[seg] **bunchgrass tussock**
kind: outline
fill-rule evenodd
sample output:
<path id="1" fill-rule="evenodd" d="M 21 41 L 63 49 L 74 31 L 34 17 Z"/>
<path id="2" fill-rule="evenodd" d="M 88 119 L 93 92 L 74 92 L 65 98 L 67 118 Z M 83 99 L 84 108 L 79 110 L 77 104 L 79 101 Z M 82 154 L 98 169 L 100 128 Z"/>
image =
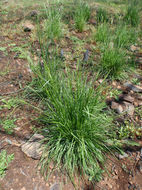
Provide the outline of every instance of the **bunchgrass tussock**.
<path id="1" fill-rule="evenodd" d="M 137 36 L 138 36 L 136 31 L 132 28 L 130 28 L 125 25 L 123 26 L 121 25 L 117 27 L 114 35 L 114 45 L 118 48 L 124 48 L 124 47 L 126 48 L 132 44 L 134 44 L 136 42 L 137 38 Z"/>
<path id="2" fill-rule="evenodd" d="M 44 176 L 48 178 L 54 169 L 69 175 L 70 179 L 74 180 L 74 176 L 78 176 L 87 177 L 88 179 L 97 181 L 101 179 L 101 175 L 103 171 L 103 165 L 106 158 L 106 154 L 111 150 L 113 144 L 112 123 L 112 117 L 107 115 L 108 114 L 104 111 L 106 107 L 104 97 L 102 94 L 102 88 L 98 87 L 95 91 L 93 87 L 93 82 L 87 82 L 86 77 L 82 76 L 80 71 L 71 71 L 66 74 L 58 67 L 58 60 L 48 60 L 48 64 L 44 64 L 44 68 L 41 73 L 39 66 L 37 69 L 35 74 L 36 78 L 34 82 L 35 87 L 34 92 L 42 99 L 44 107 L 45 107 L 43 113 L 39 119 L 44 125 L 43 133 L 45 137 L 43 141 L 45 147 L 40 161 L 41 171 Z M 53 170 L 49 170 L 52 163 L 53 165 Z"/>
<path id="3" fill-rule="evenodd" d="M 104 43 L 108 43 L 110 39 L 111 33 L 110 28 L 109 30 L 109 25 L 107 23 L 103 23 L 99 25 L 96 32 L 95 36 L 94 36 L 96 41 Z"/>
<path id="4" fill-rule="evenodd" d="M 140 21 L 139 10 L 138 6 L 137 6 L 132 3 L 133 4 L 128 5 L 126 12 L 124 16 L 124 21 L 128 24 L 129 24 L 134 27 L 138 26 L 138 25 Z"/>
<path id="5" fill-rule="evenodd" d="M 100 69 L 103 75 L 108 77 L 111 78 L 117 78 L 123 70 L 126 65 L 125 56 L 125 52 L 120 49 L 116 48 L 105 48 L 101 58 L 100 65 Z"/>
<path id="6" fill-rule="evenodd" d="M 99 8 L 96 13 L 97 23 L 99 23 L 108 22 L 109 20 L 108 14 L 106 10 L 102 8 Z"/>
<path id="7" fill-rule="evenodd" d="M 75 28 L 80 32 L 82 32 L 84 30 L 85 26 L 91 15 L 91 10 L 87 3 L 78 3 L 76 7 L 75 13 L 74 16 Z"/>

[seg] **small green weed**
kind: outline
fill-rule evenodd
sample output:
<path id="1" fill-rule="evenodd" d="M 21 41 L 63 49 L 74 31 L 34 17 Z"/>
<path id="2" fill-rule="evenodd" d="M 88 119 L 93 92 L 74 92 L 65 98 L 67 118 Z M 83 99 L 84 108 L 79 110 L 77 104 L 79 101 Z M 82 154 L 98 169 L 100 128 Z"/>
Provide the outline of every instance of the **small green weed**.
<path id="1" fill-rule="evenodd" d="M 14 154 L 7 155 L 7 154 L 6 150 L 2 150 L 0 153 L 0 178 L 3 178 L 5 176 L 5 172 L 7 168 L 10 163 L 14 158 Z"/>
<path id="2" fill-rule="evenodd" d="M 5 108 L 11 109 L 13 107 L 17 107 L 18 103 L 19 104 L 18 100 L 14 98 L 9 98 L 11 99 L 2 99 L 1 102 L 5 104 L 0 107 Z"/>
<path id="3" fill-rule="evenodd" d="M 4 51 L 2 52 L 6 51 L 7 48 L 5 47 L 0 47 L 0 51 Z"/>
<path id="4" fill-rule="evenodd" d="M 1 120 L 0 123 L 1 124 L 3 129 L 4 129 L 7 134 L 12 134 L 13 133 L 13 129 L 17 126 L 13 123 L 17 120 L 15 119 L 11 119 L 7 118 L 6 120 Z"/>
<path id="5" fill-rule="evenodd" d="M 79 3 L 76 8 L 74 17 L 75 25 L 76 29 L 80 32 L 82 32 L 84 29 L 86 23 L 89 19 L 91 15 L 91 11 L 88 5 L 89 4 L 83 3 Z"/>
<path id="6" fill-rule="evenodd" d="M 119 49 L 109 48 L 111 49 L 106 48 L 105 49 L 101 58 L 101 69 L 102 73 L 105 77 L 106 74 L 108 77 L 118 77 L 119 74 L 123 71 L 125 64 L 125 54 L 124 50 L 123 52 Z"/>
<path id="7" fill-rule="evenodd" d="M 12 47 L 10 50 L 13 52 L 16 52 L 17 53 L 17 57 L 20 59 L 26 59 L 27 57 L 24 49 L 20 47 L 14 47 L 16 46 Z"/>

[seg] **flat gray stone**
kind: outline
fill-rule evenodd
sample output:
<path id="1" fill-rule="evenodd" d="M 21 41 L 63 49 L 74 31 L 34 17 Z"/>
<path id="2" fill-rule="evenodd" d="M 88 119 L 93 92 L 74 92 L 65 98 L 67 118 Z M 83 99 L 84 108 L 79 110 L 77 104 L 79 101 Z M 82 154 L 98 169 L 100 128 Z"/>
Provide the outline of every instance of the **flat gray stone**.
<path id="1" fill-rule="evenodd" d="M 134 112 L 135 109 L 133 104 L 129 103 L 124 101 L 125 102 L 123 102 L 125 106 L 124 111 L 125 113 L 126 111 L 128 115 L 133 116 Z"/>
<path id="2" fill-rule="evenodd" d="M 115 154 L 118 159 L 120 160 L 128 157 L 129 155 L 128 154 L 124 152 L 124 154 L 119 154 L 116 152 Z"/>
<path id="3" fill-rule="evenodd" d="M 54 183 L 50 188 L 50 190 L 61 190 L 60 185 L 59 183 Z"/>
<path id="4" fill-rule="evenodd" d="M 141 87 L 137 85 L 133 85 L 132 83 L 128 82 L 127 81 L 124 85 L 124 87 L 128 89 L 128 90 L 132 90 L 133 92 L 140 93 L 142 92 L 142 87 Z"/>
<path id="5" fill-rule="evenodd" d="M 21 149 L 27 156 L 37 160 L 41 158 L 43 147 L 40 142 L 44 137 L 43 136 L 39 134 L 36 134 L 32 136 L 27 142 L 22 144 L 21 147 Z"/>
<path id="6" fill-rule="evenodd" d="M 115 110 L 118 114 L 121 114 L 123 112 L 123 108 L 119 103 L 112 101 L 111 104 L 111 109 Z"/>
<path id="7" fill-rule="evenodd" d="M 127 94 L 128 95 L 121 95 L 119 99 L 122 100 L 124 100 L 128 102 L 133 103 L 135 99 L 135 98 Z"/>

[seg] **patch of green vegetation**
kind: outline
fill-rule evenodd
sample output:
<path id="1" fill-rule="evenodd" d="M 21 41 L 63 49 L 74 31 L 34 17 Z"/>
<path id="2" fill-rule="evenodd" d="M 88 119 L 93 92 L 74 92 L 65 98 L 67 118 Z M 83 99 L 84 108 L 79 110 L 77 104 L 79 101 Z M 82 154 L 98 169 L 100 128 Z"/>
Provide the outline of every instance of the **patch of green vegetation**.
<path id="1" fill-rule="evenodd" d="M 7 45 L 10 47 L 15 47 L 17 45 L 13 43 L 12 43 Z"/>
<path id="2" fill-rule="evenodd" d="M 7 134 L 12 134 L 13 133 L 13 129 L 17 126 L 13 123 L 17 120 L 15 119 L 9 119 L 7 116 L 7 119 L 3 120 L 0 121 L 0 125 L 1 124 L 3 129 L 4 129 Z"/>
<path id="3" fill-rule="evenodd" d="M 5 47 L 0 47 L 0 51 L 6 52 L 5 51 L 8 49 Z"/>
<path id="4" fill-rule="evenodd" d="M 56 6 L 54 7 L 48 7 L 50 8 L 46 11 L 47 17 L 48 19 L 45 20 L 44 27 L 44 32 L 43 37 L 44 35 L 45 39 L 52 39 L 50 40 L 58 39 L 62 36 L 63 32 L 63 24 L 61 20 L 62 16 L 62 10 Z M 38 32 L 42 32 L 41 30 Z"/>
<path id="5" fill-rule="evenodd" d="M 120 49 L 110 48 L 105 48 L 102 55 L 100 65 L 101 68 L 100 68 L 103 75 L 109 77 L 113 78 L 117 78 L 123 70 L 126 62 L 125 59 L 125 57 L 126 53 Z"/>
<path id="6" fill-rule="evenodd" d="M 119 95 L 123 92 L 121 90 L 115 89 L 114 88 L 110 90 L 109 95 L 112 99 L 112 97 L 116 99 L 115 100 L 119 99 Z"/>
<path id="7" fill-rule="evenodd" d="M 123 25 L 123 26 L 121 25 L 117 27 L 114 35 L 114 45 L 119 48 L 122 48 L 130 46 L 130 45 L 135 43 L 137 39 L 138 36 L 136 31 L 132 28 L 128 28 L 127 26 Z"/>
<path id="8" fill-rule="evenodd" d="M 26 59 L 27 57 L 26 53 L 24 49 L 20 47 L 15 46 L 10 49 L 12 52 L 16 52 L 19 59 Z"/>
<path id="9" fill-rule="evenodd" d="M 91 12 L 90 8 L 87 3 L 79 3 L 76 8 L 74 17 L 75 25 L 76 29 L 80 32 L 84 32 L 83 31 L 87 22 L 90 18 L 91 14 Z"/>
<path id="10" fill-rule="evenodd" d="M 105 43 L 107 44 L 110 40 L 111 36 L 110 26 L 106 23 L 103 23 L 99 25 L 97 29 L 96 33 L 94 37 L 95 40 L 100 42 Z"/>
<path id="11" fill-rule="evenodd" d="M 142 132 L 141 126 L 140 128 L 139 126 L 132 124 L 134 123 L 132 123 L 125 121 L 125 125 L 123 125 L 119 128 L 118 132 L 119 136 L 119 139 L 123 140 L 126 139 L 130 139 L 134 140 L 137 136 L 137 138 L 141 138 Z"/>
<path id="12" fill-rule="evenodd" d="M 139 9 L 134 3 L 130 3 L 132 4 L 128 5 L 126 12 L 124 16 L 124 21 L 128 24 L 129 24 L 134 27 L 138 26 L 139 22 L 140 22 Z"/>
<path id="13" fill-rule="evenodd" d="M 5 176 L 5 172 L 7 168 L 10 163 L 14 158 L 14 154 L 7 155 L 7 154 L 6 150 L 2 150 L 0 153 L 0 178 L 3 178 Z"/>
<path id="14" fill-rule="evenodd" d="M 99 23 L 108 22 L 109 20 L 108 14 L 106 10 L 102 8 L 99 8 L 97 11 L 96 18 L 97 16 L 97 23 Z"/>
<path id="15" fill-rule="evenodd" d="M 17 106 L 19 103 L 18 99 L 14 98 L 9 98 L 11 99 L 2 99 L 1 102 L 5 104 L 0 107 L 5 108 L 11 109 L 13 107 L 17 107 Z"/>

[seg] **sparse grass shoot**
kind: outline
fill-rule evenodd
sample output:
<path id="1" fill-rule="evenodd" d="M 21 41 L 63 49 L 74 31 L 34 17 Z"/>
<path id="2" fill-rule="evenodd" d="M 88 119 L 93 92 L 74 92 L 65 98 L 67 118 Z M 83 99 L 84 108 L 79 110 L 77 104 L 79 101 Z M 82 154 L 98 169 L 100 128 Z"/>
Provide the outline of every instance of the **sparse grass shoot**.
<path id="1" fill-rule="evenodd" d="M 124 16 L 124 21 L 128 24 L 129 24 L 134 27 L 137 27 L 140 21 L 139 10 L 137 6 L 132 3 L 133 4 L 128 5 L 126 12 Z"/>
<path id="2" fill-rule="evenodd" d="M 59 8 L 55 6 L 56 7 L 49 7 L 49 10 L 48 8 L 46 15 L 47 13 L 47 18 L 45 22 L 44 27 L 45 38 L 48 39 L 55 40 L 53 39 L 58 39 L 62 36 L 63 32 L 63 25 L 61 20 L 62 16 L 62 12 L 60 8 L 59 10 Z"/>
<path id="3" fill-rule="evenodd" d="M 100 7 L 97 11 L 96 18 L 97 16 L 97 23 L 99 23 L 108 22 L 109 20 L 108 14 L 106 10 L 101 8 Z"/>
<path id="4" fill-rule="evenodd" d="M 74 17 L 75 25 L 76 29 L 80 32 L 82 32 L 84 30 L 85 26 L 85 25 L 89 19 L 91 15 L 91 11 L 89 6 L 87 5 L 89 4 L 83 3 L 79 3 L 76 8 Z"/>
<path id="5" fill-rule="evenodd" d="M 111 33 L 109 26 L 107 23 L 103 23 L 99 25 L 97 29 L 97 31 L 95 35 L 95 37 L 96 41 L 104 43 L 108 43 L 110 39 Z"/>
<path id="6" fill-rule="evenodd" d="M 105 76 L 107 75 L 109 77 L 113 78 L 117 78 L 119 75 L 123 70 L 126 63 L 125 60 L 125 52 L 119 49 L 111 48 L 108 49 L 107 46 L 104 50 L 104 51 L 101 58 L 101 63 L 100 68 L 101 66 L 100 70 L 101 69 L 103 75 Z"/>
<path id="7" fill-rule="evenodd" d="M 119 25 L 121 26 L 118 26 L 115 32 L 114 39 L 114 43 L 117 48 L 125 48 L 123 47 L 127 48 L 130 45 L 135 43 L 137 39 L 137 32 L 132 28 L 128 28 L 128 27 L 124 25 L 125 26 Z"/>

